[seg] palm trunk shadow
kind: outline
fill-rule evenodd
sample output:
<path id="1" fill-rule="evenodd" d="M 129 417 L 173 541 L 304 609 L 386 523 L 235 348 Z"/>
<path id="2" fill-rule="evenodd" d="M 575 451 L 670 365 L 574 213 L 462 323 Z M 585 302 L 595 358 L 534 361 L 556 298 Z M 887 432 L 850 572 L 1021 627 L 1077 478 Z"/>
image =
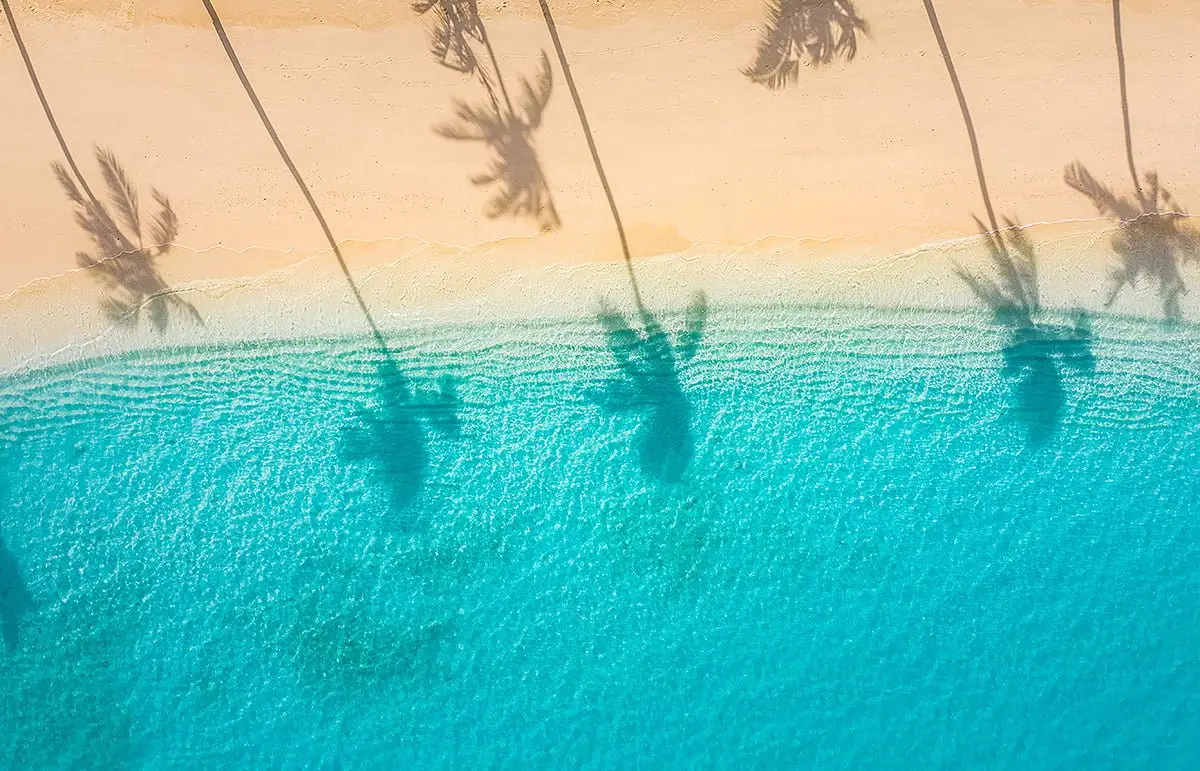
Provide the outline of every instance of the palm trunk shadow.
<path id="1" fill-rule="evenodd" d="M 1121 266 L 1112 272 L 1105 307 L 1111 307 L 1125 287 L 1134 288 L 1145 278 L 1156 285 L 1165 319 L 1172 323 L 1182 319 L 1181 298 L 1187 291 L 1182 272 L 1183 263 L 1200 260 L 1200 234 L 1186 225 L 1185 212 L 1162 185 L 1156 172 L 1147 172 L 1140 179 L 1134 159 L 1120 8 L 1120 0 L 1112 0 L 1113 25 L 1126 160 L 1134 187 L 1132 200 L 1118 195 L 1101 183 L 1078 160 L 1069 165 L 1064 172 L 1064 183 L 1088 198 L 1101 216 L 1116 219 L 1119 229 L 1111 240 L 1111 245 L 1121 262 Z"/>
<path id="2" fill-rule="evenodd" d="M 979 147 L 974 126 L 963 90 L 937 16 L 932 0 L 924 0 L 925 9 L 941 53 L 958 102 L 970 144 L 981 195 L 992 232 L 998 232 L 1000 228 L 997 222 L 988 190 Z"/>
<path id="3" fill-rule="evenodd" d="M 1118 68 L 1118 76 L 1121 106 L 1127 162 L 1134 187 L 1139 201 L 1145 206 L 1145 202 L 1134 160 L 1132 141 L 1131 123 L 1127 89 L 1126 68 L 1123 41 L 1120 8 L 1120 0 L 1112 0 L 1114 38 Z"/>
<path id="4" fill-rule="evenodd" d="M 684 326 L 672 338 L 645 304 L 637 281 L 627 237 L 613 193 L 606 174 L 552 13 L 546 0 L 538 0 L 617 231 L 638 318 L 635 322 L 603 304 L 598 319 L 618 371 L 618 375 L 588 394 L 590 399 L 611 413 L 634 412 L 640 420 L 637 436 L 639 462 L 644 473 L 665 482 L 679 481 L 694 455 L 695 441 L 691 428 L 692 406 L 680 382 L 680 371 L 698 353 L 708 316 L 707 296 L 702 292 L 697 292 L 687 310 Z"/>
<path id="5" fill-rule="evenodd" d="M 1004 377 L 1014 380 L 1011 395 L 1010 413 L 1027 425 L 1029 443 L 1035 446 L 1044 444 L 1055 434 L 1061 421 L 1066 399 L 1062 370 L 1064 365 L 1089 374 L 1094 370 L 1089 319 L 1082 311 L 1076 311 L 1073 326 L 1049 324 L 1037 320 L 1042 311 L 1035 249 L 1017 222 L 1006 218 L 1004 231 L 999 227 L 990 198 L 977 139 L 966 98 L 932 1 L 924 0 L 926 11 L 959 105 L 969 141 L 980 191 L 988 218 L 988 226 L 975 219 L 997 277 L 993 279 L 957 265 L 955 273 L 993 314 L 993 321 L 1005 331 L 1007 338 L 1002 351 Z"/>
<path id="6" fill-rule="evenodd" d="M 546 0 L 538 0 L 562 71 L 574 104 L 581 127 L 616 228 L 630 283 L 636 306 L 643 317 L 648 315 L 634 271 L 629 243 L 611 187 L 600 158 L 593 134 L 560 37 L 549 6 Z"/>
<path id="7" fill-rule="evenodd" d="M 260 120 L 318 222 L 380 353 L 373 375 L 375 382 L 373 402 L 357 416 L 358 425 L 351 424 L 345 431 L 342 454 L 349 460 L 372 460 L 390 490 L 393 514 L 398 514 L 410 505 L 422 488 L 428 466 L 427 436 L 422 422 L 431 422 L 437 427 L 452 425 L 456 434 L 458 398 L 452 387 L 444 387 L 433 404 L 423 403 L 410 379 L 401 372 L 347 265 L 339 245 L 315 199 L 285 147 L 254 89 L 211 1 L 203 1 L 225 52 Z"/>

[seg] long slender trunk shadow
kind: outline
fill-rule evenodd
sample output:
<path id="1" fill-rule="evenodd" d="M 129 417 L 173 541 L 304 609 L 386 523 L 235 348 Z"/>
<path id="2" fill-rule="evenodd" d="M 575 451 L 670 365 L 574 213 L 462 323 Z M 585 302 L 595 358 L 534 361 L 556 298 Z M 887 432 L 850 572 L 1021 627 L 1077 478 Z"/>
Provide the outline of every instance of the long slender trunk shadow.
<path id="1" fill-rule="evenodd" d="M 98 206 L 99 203 L 79 169 L 52 111 L 28 52 L 21 36 L 8 0 L 0 0 L 0 7 L 2 7 L 31 81 L 52 130 L 74 176 L 85 193 L 92 203 Z"/>
<path id="2" fill-rule="evenodd" d="M 422 487 L 428 467 L 428 441 L 424 423 L 429 422 L 437 429 L 456 435 L 458 398 L 451 381 L 444 380 L 440 392 L 425 400 L 406 375 L 401 372 L 350 271 L 339 246 L 313 195 L 285 147 L 247 75 L 211 0 L 203 0 L 217 34 L 236 74 L 282 160 L 292 175 L 319 224 L 369 328 L 381 355 L 374 376 L 376 387 L 374 391 L 375 403 L 359 413 L 360 426 L 349 426 L 344 433 L 343 453 L 350 460 L 372 459 L 379 466 L 392 493 L 393 512 L 397 513 L 410 504 Z"/>
<path id="3" fill-rule="evenodd" d="M 999 280 L 997 281 L 956 264 L 955 273 L 993 314 L 993 321 L 1005 331 L 1007 339 L 1002 349 L 1002 375 L 1015 381 L 1010 392 L 1010 412 L 1027 425 L 1029 445 L 1037 446 L 1046 443 L 1057 431 L 1066 402 L 1062 370 L 1064 364 L 1088 375 L 1094 371 L 1090 322 L 1085 313 L 1076 310 L 1073 326 L 1042 323 L 1038 317 L 1042 310 L 1036 256 L 1032 243 L 1014 220 L 1006 218 L 1003 231 L 997 222 L 988 190 L 978 142 L 964 92 L 931 0 L 923 1 L 958 102 L 970 144 L 979 187 L 988 218 L 988 226 L 974 218 Z"/>
<path id="4" fill-rule="evenodd" d="M 491 165 L 486 172 L 470 177 L 473 184 L 494 189 L 484 211 L 489 218 L 505 216 L 529 216 L 536 220 L 543 231 L 556 229 L 561 223 L 550 188 L 533 140 L 551 95 L 553 84 L 549 62 L 544 53 L 533 83 L 522 77 L 516 105 L 511 97 L 484 21 L 474 0 L 419 0 L 411 7 L 419 14 L 432 13 L 435 18 L 430 30 L 430 52 L 440 64 L 457 72 L 474 76 L 487 94 L 487 105 L 477 106 L 455 99 L 455 122 L 436 126 L 434 132 L 451 140 L 482 142 L 492 154 Z M 491 68 L 480 60 L 472 45 L 483 45 Z"/>
<path id="5" fill-rule="evenodd" d="M 1125 141 L 1127 162 L 1137 196 L 1144 206 L 1145 202 L 1135 163 L 1132 142 L 1131 121 L 1128 100 L 1126 74 L 1126 66 L 1123 43 L 1120 7 L 1120 0 L 1112 0 L 1113 21 L 1115 45 L 1117 60 L 1120 97 Z"/>
<path id="6" fill-rule="evenodd" d="M 852 0 L 768 0 L 766 21 L 756 49 L 754 62 L 740 71 L 749 79 L 774 90 L 797 82 L 801 64 L 817 67 L 831 63 L 838 55 L 850 62 L 857 54 L 858 34 L 869 35 L 869 24 L 858 13 Z"/>
<path id="7" fill-rule="evenodd" d="M 625 229 L 555 22 L 546 0 L 538 0 L 617 231 L 632 293 L 639 318 L 636 324 L 605 304 L 597 317 L 618 369 L 618 374 L 588 396 L 609 412 L 636 412 L 641 421 L 638 433 L 639 459 L 643 472 L 666 482 L 678 482 L 694 454 L 695 440 L 691 430 L 692 407 L 680 381 L 680 369 L 695 356 L 701 343 L 708 314 L 707 298 L 703 292 L 696 293 L 688 309 L 684 328 L 671 337 L 645 304 L 637 280 Z"/>
<path id="8" fill-rule="evenodd" d="M 280 156 L 303 195 L 315 217 L 335 257 L 351 291 L 381 351 L 387 353 L 388 347 L 359 289 L 350 272 L 337 241 L 334 237 L 324 216 L 266 112 L 245 71 L 215 8 L 210 0 L 202 0 L 227 56 L 245 91 Z"/>
<path id="9" fill-rule="evenodd" d="M 588 119 L 550 8 L 546 0 L 538 0 L 555 49 L 557 57 L 574 104 L 593 162 L 607 201 L 618 235 L 622 252 L 635 301 L 640 313 L 648 315 L 635 274 L 628 240 L 613 193 L 602 163 Z"/>
<path id="10" fill-rule="evenodd" d="M 999 229 L 988 190 L 979 147 L 974 126 L 963 90 L 953 63 L 952 57 L 940 26 L 932 0 L 923 0 L 927 15 L 938 44 L 961 111 L 971 148 L 980 191 L 992 232 L 998 232 Z"/>
<path id="11" fill-rule="evenodd" d="M 1088 198 L 1101 216 L 1114 218 L 1119 226 L 1111 241 L 1111 247 L 1121 261 L 1120 267 L 1111 273 L 1108 293 L 1104 300 L 1105 307 L 1111 307 L 1126 287 L 1135 288 L 1145 278 L 1156 284 L 1165 320 L 1174 322 L 1182 319 L 1181 296 L 1187 292 L 1181 267 L 1188 261 L 1200 261 L 1200 233 L 1186 225 L 1185 211 L 1162 185 L 1156 172 L 1146 172 L 1139 177 L 1133 149 L 1120 4 L 1120 0 L 1112 0 L 1113 29 L 1126 161 L 1134 185 L 1133 200 L 1115 193 L 1099 181 L 1078 161 L 1069 164 L 1064 173 L 1064 183 Z"/>

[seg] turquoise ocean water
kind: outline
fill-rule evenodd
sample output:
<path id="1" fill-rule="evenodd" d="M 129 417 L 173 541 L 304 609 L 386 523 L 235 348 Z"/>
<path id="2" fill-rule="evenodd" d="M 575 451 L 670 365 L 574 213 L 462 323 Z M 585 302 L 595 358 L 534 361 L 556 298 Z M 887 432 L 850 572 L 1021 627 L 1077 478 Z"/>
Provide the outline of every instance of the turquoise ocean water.
<path id="1" fill-rule="evenodd" d="M 978 315 L 857 309 L 716 309 L 693 357 L 686 339 L 605 338 L 597 322 L 451 327 L 398 334 L 389 365 L 367 340 L 322 340 L 144 353 L 12 377 L 0 383 L 0 768 L 439 768 L 444 767 L 1195 768 L 1200 746 L 1200 330 L 1099 318 L 1088 342 L 1016 341 Z"/>

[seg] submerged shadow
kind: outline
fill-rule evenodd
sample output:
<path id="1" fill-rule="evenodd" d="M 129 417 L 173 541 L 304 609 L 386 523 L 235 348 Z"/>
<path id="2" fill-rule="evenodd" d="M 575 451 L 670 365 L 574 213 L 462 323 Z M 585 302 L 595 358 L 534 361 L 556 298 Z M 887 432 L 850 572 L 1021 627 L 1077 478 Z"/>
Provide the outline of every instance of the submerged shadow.
<path id="1" fill-rule="evenodd" d="M 505 216 L 526 216 L 534 219 L 542 230 L 553 230 L 561 224 L 547 180 L 533 142 L 533 135 L 539 128 L 553 88 L 553 80 L 548 58 L 543 50 L 534 79 L 521 78 L 515 101 L 510 95 L 475 0 L 420 0 L 411 7 L 419 14 L 433 13 L 430 31 L 430 51 L 441 65 L 476 78 L 487 94 L 486 101 L 476 104 L 455 100 L 455 121 L 434 126 L 435 133 L 452 140 L 482 142 L 490 152 L 491 160 L 487 171 L 469 178 L 474 185 L 493 189 L 484 212 L 490 219 Z M 474 45 L 481 45 L 486 49 L 489 64 L 482 62 L 475 52 Z"/>
<path id="2" fill-rule="evenodd" d="M 741 70 L 747 78 L 774 90 L 796 83 L 801 64 L 817 66 L 831 63 L 839 55 L 848 62 L 857 55 L 858 34 L 869 35 L 869 24 L 858 13 L 852 0 L 767 0 L 765 25 L 758 43 L 754 62 Z"/>
<path id="3" fill-rule="evenodd" d="M 597 318 L 617 367 L 617 374 L 588 397 L 611 414 L 634 413 L 639 419 L 637 438 L 639 460 L 643 472 L 664 482 L 678 482 L 692 459 L 695 441 L 691 429 L 692 408 L 680 382 L 680 370 L 694 358 L 700 347 L 708 314 L 707 298 L 703 292 L 697 292 L 686 311 L 683 327 L 672 336 L 648 310 L 640 309 L 638 323 L 607 306 L 603 306 Z"/>
<path id="4" fill-rule="evenodd" d="M 17 561 L 0 534 L 0 633 L 6 650 L 11 653 L 17 650 L 19 642 L 19 628 L 22 617 L 35 608 L 32 596 L 24 580 Z"/>
<path id="5" fill-rule="evenodd" d="M 453 379 L 443 378 L 436 394 L 416 393 L 408 379 L 397 367 L 387 343 L 368 305 L 316 200 L 270 119 L 250 80 L 211 0 L 202 0 L 228 59 L 263 126 L 310 208 L 327 241 L 381 356 L 375 375 L 376 382 L 373 401 L 359 410 L 358 425 L 345 429 L 343 452 L 352 461 L 369 460 L 378 466 L 391 493 L 392 507 L 397 512 L 408 506 L 420 491 L 428 464 L 425 423 L 444 434 L 458 435 L 457 400 Z M 468 61 L 454 58 L 451 39 L 442 55 L 450 61 Z M 472 10 L 474 3 L 459 3 L 456 7 Z M 427 10 L 435 4 L 431 3 L 413 6 Z"/>
<path id="6" fill-rule="evenodd" d="M 1030 445 L 1041 445 L 1053 437 L 1061 420 L 1066 401 L 1063 374 L 1064 367 L 1086 375 L 1093 375 L 1095 366 L 1092 350 L 1092 335 L 1087 314 L 1080 310 L 1074 311 L 1072 325 L 1049 324 L 1036 320 L 1041 312 L 1035 251 L 1031 243 L 1018 224 L 1005 217 L 1005 231 L 991 232 L 976 218 L 997 277 L 992 279 L 956 266 L 955 272 L 970 288 L 977 298 L 992 311 L 994 323 L 1006 330 L 1007 341 L 1003 349 L 1003 374 L 1014 381 L 1012 414 L 1027 425 Z"/>
<path id="7" fill-rule="evenodd" d="M 35 609 L 35 603 L 26 583 L 19 565 L 0 532 L 0 634 L 5 650 L 10 653 L 15 652 L 19 645 L 19 630 L 22 617 Z M 0 511 L 6 510 L 8 505 L 8 470 L 5 463 L 5 447 L 0 447 L 0 477 Z"/>
<path id="8" fill-rule="evenodd" d="M 389 489 L 391 512 L 396 515 L 407 509 L 421 491 L 429 465 L 429 430 L 444 438 L 455 439 L 461 434 L 458 410 L 460 402 L 454 377 L 444 375 L 433 389 L 416 387 L 388 356 L 379 364 L 375 376 L 372 402 L 359 410 L 357 423 L 345 428 L 343 440 L 343 455 L 350 462 L 366 462 L 375 465 L 382 483 Z"/>
<path id="9" fill-rule="evenodd" d="M 1181 320 L 1180 298 L 1187 291 L 1181 272 L 1182 265 L 1189 260 L 1200 260 L 1200 233 L 1183 226 L 1186 214 L 1160 182 L 1156 173 L 1148 172 L 1144 175 L 1145 185 L 1140 185 L 1132 197 L 1119 196 L 1100 182 L 1077 160 L 1065 168 L 1064 179 L 1066 184 L 1089 199 L 1100 215 L 1118 220 L 1119 228 L 1111 240 L 1111 247 L 1121 260 L 1121 265 L 1111 274 L 1109 291 L 1104 301 L 1104 306 L 1110 308 L 1125 287 L 1135 288 L 1144 279 L 1154 284 L 1161 300 L 1164 317 L 1171 321 Z"/>
<path id="10" fill-rule="evenodd" d="M 204 323 L 196 309 L 171 289 L 159 272 L 156 260 L 169 252 L 178 233 L 178 219 L 166 195 L 152 187 L 151 194 L 159 209 L 149 223 L 149 232 L 145 233 L 137 190 L 113 153 L 97 146 L 95 153 L 108 190 L 111 209 L 117 213 L 115 219 L 109 208 L 97 198 L 84 195 L 71 172 L 57 161 L 51 166 L 67 197 L 75 207 L 75 220 L 92 241 L 94 252 L 76 252 L 76 262 L 105 286 L 106 294 L 100 303 L 109 320 L 128 326 L 136 325 L 144 313 L 155 330 L 162 333 L 168 327 L 172 310 L 197 323 Z"/>

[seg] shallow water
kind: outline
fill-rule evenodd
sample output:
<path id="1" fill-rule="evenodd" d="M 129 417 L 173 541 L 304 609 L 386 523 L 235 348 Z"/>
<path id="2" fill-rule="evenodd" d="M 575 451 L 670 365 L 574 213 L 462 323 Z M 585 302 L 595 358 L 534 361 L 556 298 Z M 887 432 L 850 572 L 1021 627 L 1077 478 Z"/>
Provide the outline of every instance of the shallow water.
<path id="1" fill-rule="evenodd" d="M 697 355 L 623 408 L 597 396 L 622 377 L 596 323 L 434 329 L 398 336 L 390 374 L 365 339 L 147 353 L 10 378 L 1 385 L 0 613 L 8 650 L 0 652 L 0 767 L 694 767 L 699 765 L 859 767 L 1192 767 L 1200 747 L 1200 331 L 1100 319 L 1085 368 L 1027 350 L 1004 356 L 1005 336 L 974 315 L 797 308 L 716 311 Z"/>

